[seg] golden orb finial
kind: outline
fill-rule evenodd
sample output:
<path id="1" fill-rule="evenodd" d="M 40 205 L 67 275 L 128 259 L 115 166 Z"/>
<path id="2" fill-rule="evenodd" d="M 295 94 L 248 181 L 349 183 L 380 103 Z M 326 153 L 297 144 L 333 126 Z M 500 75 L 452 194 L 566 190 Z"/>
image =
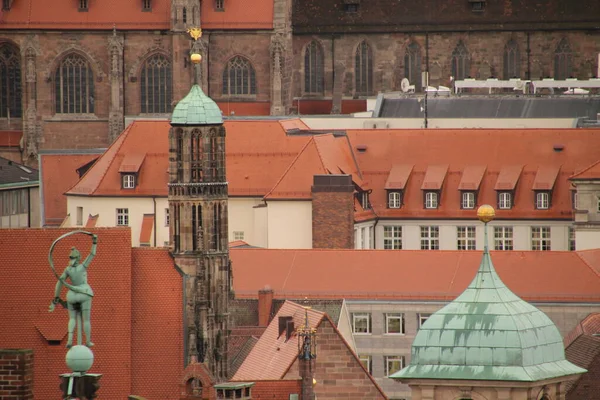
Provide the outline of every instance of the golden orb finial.
<path id="1" fill-rule="evenodd" d="M 201 62 L 202 58 L 201 54 L 196 53 L 192 53 L 190 57 L 191 61 L 193 64 L 197 64 Z"/>
<path id="2" fill-rule="evenodd" d="M 480 221 L 487 223 L 493 220 L 495 216 L 495 212 L 494 208 L 490 205 L 483 205 L 479 207 L 477 211 L 477 215 Z"/>

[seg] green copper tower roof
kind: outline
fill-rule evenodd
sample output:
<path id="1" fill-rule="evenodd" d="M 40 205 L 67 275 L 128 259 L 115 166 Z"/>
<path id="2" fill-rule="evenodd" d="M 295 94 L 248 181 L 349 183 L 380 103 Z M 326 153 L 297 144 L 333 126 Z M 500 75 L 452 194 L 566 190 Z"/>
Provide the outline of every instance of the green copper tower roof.
<path id="1" fill-rule="evenodd" d="M 466 290 L 453 301 L 434 314 L 425 322 L 416 335 L 412 347 L 410 365 L 389 377 L 396 379 L 446 379 L 512 381 L 535 381 L 587 372 L 566 361 L 562 337 L 553 322 L 545 314 L 510 291 L 501 280 L 494 269 L 487 245 L 487 228 L 486 224 L 484 253 L 478 272 Z"/>
<path id="2" fill-rule="evenodd" d="M 172 114 L 171 121 L 171 125 L 209 125 L 222 124 L 223 122 L 221 111 L 215 102 L 203 93 L 202 89 L 195 83 L 190 91 L 176 106 Z"/>

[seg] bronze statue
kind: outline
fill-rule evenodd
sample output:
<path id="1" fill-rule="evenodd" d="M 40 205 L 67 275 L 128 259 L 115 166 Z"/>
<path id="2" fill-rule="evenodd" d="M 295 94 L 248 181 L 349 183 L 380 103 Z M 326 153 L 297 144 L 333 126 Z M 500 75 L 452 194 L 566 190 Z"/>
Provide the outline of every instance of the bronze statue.
<path id="1" fill-rule="evenodd" d="M 60 304 L 67 308 L 69 313 L 68 334 L 67 348 L 71 348 L 73 344 L 73 335 L 76 324 L 78 327 L 78 344 L 82 343 L 81 320 L 86 338 L 86 346 L 91 348 L 94 344 L 91 340 L 91 324 L 90 320 L 93 292 L 87 281 L 87 271 L 96 253 L 97 245 L 97 235 L 84 231 L 78 230 L 63 235 L 54 241 L 50 249 L 49 256 L 49 263 L 54 273 L 58 280 L 56 284 L 54 298 L 51 303 L 49 309 L 50 312 L 54 311 L 55 305 Z M 84 261 L 80 264 L 81 254 L 75 247 L 71 247 L 70 260 L 62 275 L 58 276 L 55 270 L 52 255 L 54 248 L 59 241 L 71 235 L 80 233 L 91 236 L 92 240 L 91 252 Z M 67 293 L 66 302 L 60 299 L 60 293 L 63 286 L 69 289 Z M 69 277 L 70 283 L 66 282 Z"/>

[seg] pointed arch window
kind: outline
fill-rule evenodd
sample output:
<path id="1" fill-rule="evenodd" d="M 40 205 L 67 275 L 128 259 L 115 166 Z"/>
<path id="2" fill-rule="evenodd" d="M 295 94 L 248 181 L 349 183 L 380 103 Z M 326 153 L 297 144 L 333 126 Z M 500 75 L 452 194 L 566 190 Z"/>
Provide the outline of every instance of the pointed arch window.
<path id="1" fill-rule="evenodd" d="M 371 47 L 364 41 L 359 44 L 356 50 L 355 59 L 355 91 L 357 95 L 371 95 L 373 90 L 373 56 Z"/>
<path id="2" fill-rule="evenodd" d="M 141 99 L 141 113 L 171 113 L 172 91 L 172 68 L 170 60 L 164 55 L 157 54 L 150 57 L 145 61 L 141 71 L 140 83 Z"/>
<path id="3" fill-rule="evenodd" d="M 554 60 L 554 78 L 558 80 L 563 80 L 570 77 L 572 75 L 573 53 L 569 43 L 567 39 L 563 38 L 559 43 L 555 51 Z"/>
<path id="4" fill-rule="evenodd" d="M 250 61 L 243 57 L 239 56 L 234 56 L 227 64 L 223 73 L 223 87 L 222 94 L 225 95 L 239 96 L 248 95 L 256 95 L 256 82 L 255 71 Z"/>
<path id="5" fill-rule="evenodd" d="M 55 113 L 75 114 L 90 113 L 94 113 L 94 84 L 93 73 L 89 62 L 82 56 L 78 54 L 69 54 L 62 60 L 55 73 Z"/>
<path id="6" fill-rule="evenodd" d="M 520 54 L 518 45 L 515 40 L 511 40 L 505 45 L 504 52 L 504 78 L 507 79 L 516 78 L 520 78 Z"/>
<path id="7" fill-rule="evenodd" d="M 461 80 L 467 78 L 469 75 L 470 63 L 468 51 L 466 47 L 462 41 L 460 41 L 452 53 L 451 62 L 451 67 L 452 75 L 455 80 Z"/>
<path id="8" fill-rule="evenodd" d="M 313 41 L 306 47 L 305 54 L 304 72 L 305 76 L 305 92 L 311 94 L 322 94 L 324 86 L 324 68 L 323 51 L 320 45 L 315 41 Z"/>
<path id="9" fill-rule="evenodd" d="M 20 56 L 18 49 L 8 43 L 0 44 L 0 118 L 7 118 L 8 116 L 17 118 L 22 116 L 21 81 Z"/>
<path id="10" fill-rule="evenodd" d="M 406 49 L 404 60 L 405 78 L 407 78 L 411 84 L 415 85 L 416 90 L 420 90 L 421 86 L 421 50 L 419 45 L 415 42 L 411 42 Z"/>

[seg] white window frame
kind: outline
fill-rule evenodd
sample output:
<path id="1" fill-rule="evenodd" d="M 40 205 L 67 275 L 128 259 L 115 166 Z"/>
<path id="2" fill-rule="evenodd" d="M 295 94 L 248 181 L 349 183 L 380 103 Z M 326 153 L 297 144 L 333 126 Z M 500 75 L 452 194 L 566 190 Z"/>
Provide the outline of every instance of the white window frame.
<path id="1" fill-rule="evenodd" d="M 420 313 L 417 315 L 418 321 L 418 329 L 420 329 L 427 320 L 433 314 L 429 313 Z"/>
<path id="2" fill-rule="evenodd" d="M 358 335 L 369 335 L 372 333 L 371 326 L 371 313 L 352 313 L 352 326 L 353 334 Z M 361 321 L 366 321 L 366 330 L 364 331 L 358 331 L 357 328 L 357 322 Z"/>
<path id="3" fill-rule="evenodd" d="M 461 208 L 464 209 L 474 209 L 475 207 L 475 193 L 471 191 L 464 191 L 462 192 L 461 201 Z"/>
<path id="4" fill-rule="evenodd" d="M 372 375 L 372 357 L 371 355 L 363 354 L 359 354 L 358 356 L 359 360 L 363 366 L 364 366 L 368 373 Z"/>
<path id="5" fill-rule="evenodd" d="M 531 250 L 536 251 L 551 251 L 551 227 L 547 226 L 531 226 Z"/>
<path id="6" fill-rule="evenodd" d="M 215 0 L 215 10 L 220 11 L 224 11 L 224 0 Z"/>
<path id="7" fill-rule="evenodd" d="M 369 192 L 367 191 L 363 191 L 361 194 L 361 200 L 362 198 L 361 205 L 364 210 L 366 210 L 370 209 Z"/>
<path id="8" fill-rule="evenodd" d="M 420 226 L 420 236 L 421 250 L 439 250 L 439 226 Z"/>
<path id="9" fill-rule="evenodd" d="M 361 230 L 360 235 L 361 233 L 361 249 L 366 249 L 367 244 L 366 235 L 367 229 L 366 227 L 362 227 Z"/>
<path id="10" fill-rule="evenodd" d="M 476 226 L 457 226 L 457 250 L 476 250 Z"/>
<path id="11" fill-rule="evenodd" d="M 401 196 L 400 192 L 394 191 L 390 191 L 388 194 L 388 208 L 393 209 L 397 209 L 401 208 Z"/>
<path id="12" fill-rule="evenodd" d="M 402 250 L 402 226 L 398 225 L 387 225 L 382 229 L 384 229 L 383 238 L 383 243 L 384 249 L 395 250 Z"/>
<path id="13" fill-rule="evenodd" d="M 398 371 L 404 368 L 405 364 L 405 357 L 403 356 L 397 355 L 393 355 L 391 356 L 384 356 L 384 360 L 385 376 L 386 378 Z M 389 367 L 391 363 L 395 363 L 397 362 L 400 364 L 400 368 L 396 370 L 392 370 L 394 369 Z"/>
<path id="14" fill-rule="evenodd" d="M 427 191 L 425 194 L 425 208 L 428 209 L 437 209 L 439 204 L 438 197 L 438 193 L 434 191 Z"/>
<path id="15" fill-rule="evenodd" d="M 536 195 L 536 209 L 545 210 L 545 209 L 549 209 L 550 205 L 550 195 L 548 192 L 542 191 L 544 192 L 537 192 Z"/>
<path id="16" fill-rule="evenodd" d="M 78 226 L 82 226 L 83 224 L 83 207 L 77 206 L 76 209 L 76 225 Z"/>
<path id="17" fill-rule="evenodd" d="M 509 251 L 514 249 L 514 230 L 512 226 L 494 226 L 494 250 L 503 251 Z"/>
<path id="18" fill-rule="evenodd" d="M 576 232 L 574 228 L 575 227 L 570 226 L 569 228 L 568 226 L 568 250 L 571 251 L 576 251 Z"/>
<path id="19" fill-rule="evenodd" d="M 244 239 L 245 235 L 244 231 L 233 231 L 233 240 L 236 241 L 241 241 L 246 240 Z"/>
<path id="20" fill-rule="evenodd" d="M 500 192 L 498 195 L 498 208 L 501 209 L 511 209 L 512 207 L 512 193 L 510 192 Z"/>
<path id="21" fill-rule="evenodd" d="M 169 208 L 165 208 L 165 227 L 168 227 L 170 224 L 170 210 Z"/>
<path id="22" fill-rule="evenodd" d="M 124 189 L 134 189 L 136 184 L 135 179 L 135 175 L 133 174 L 123 174 L 122 181 L 122 185 Z"/>
<path id="23" fill-rule="evenodd" d="M 129 212 L 128 208 L 117 208 L 116 211 L 116 226 L 129 226 Z"/>
<path id="24" fill-rule="evenodd" d="M 385 316 L 385 334 L 388 335 L 405 335 L 405 327 L 404 314 L 400 313 L 386 313 Z M 390 321 L 393 321 L 391 320 L 395 320 L 399 321 L 399 332 L 390 332 Z"/>
<path id="25" fill-rule="evenodd" d="M 374 230 L 374 226 L 372 225 L 370 226 L 369 227 L 369 248 L 371 249 L 375 249 L 375 243 Z"/>

